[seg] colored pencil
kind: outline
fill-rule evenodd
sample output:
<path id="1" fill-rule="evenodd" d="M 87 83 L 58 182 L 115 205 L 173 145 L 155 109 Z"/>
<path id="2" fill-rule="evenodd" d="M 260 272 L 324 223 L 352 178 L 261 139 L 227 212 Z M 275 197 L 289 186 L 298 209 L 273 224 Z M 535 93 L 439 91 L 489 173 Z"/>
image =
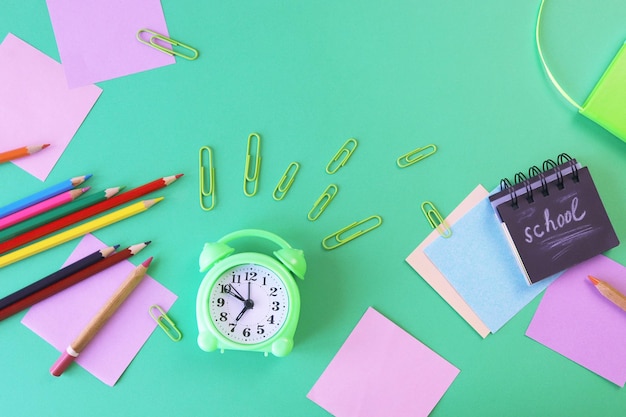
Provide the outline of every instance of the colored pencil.
<path id="1" fill-rule="evenodd" d="M 92 176 L 90 174 L 69 179 L 28 196 L 0 208 L 0 218 L 5 217 L 22 209 L 26 208 L 71 189 L 81 184 Z"/>
<path id="2" fill-rule="evenodd" d="M 145 211 L 163 199 L 163 197 L 154 199 L 141 201 L 130 205 L 85 223 L 19 249 L 13 252 L 0 256 L 0 268 L 29 257 L 74 239 L 85 235 L 117 222 Z"/>
<path id="3" fill-rule="evenodd" d="M 92 192 L 85 196 L 69 203 L 53 209 L 47 212 L 9 227 L 0 231 L 0 242 L 8 240 L 25 233 L 30 230 L 40 227 L 53 221 L 112 197 L 118 193 L 124 187 L 114 187 L 96 192 Z"/>
<path id="4" fill-rule="evenodd" d="M 593 283 L 598 292 L 610 301 L 623 310 L 626 311 L 626 296 L 622 294 L 616 289 L 606 282 L 592 276 L 588 276 L 589 280 Z"/>
<path id="5" fill-rule="evenodd" d="M 53 365 L 50 370 L 53 376 L 60 376 L 67 368 L 80 354 L 86 347 L 93 338 L 138 285 L 144 277 L 153 258 L 150 257 L 133 270 L 87 325 L 73 342 L 69 344 L 66 350 Z"/>
<path id="6" fill-rule="evenodd" d="M 184 174 L 174 175 L 175 176 L 164 177 L 117 195 L 111 198 L 54 221 L 50 222 L 4 242 L 0 243 L 0 254 L 2 254 L 59 230 L 95 215 L 103 212 L 135 199 L 139 197 L 164 187 L 172 183 Z"/>
<path id="7" fill-rule="evenodd" d="M 0 300 L 0 311 L 5 308 L 25 298 L 31 294 L 39 291 L 91 265 L 111 255 L 117 248 L 117 246 L 111 246 L 99 250 L 88 255 L 33 283 L 1 299 Z"/>
<path id="8" fill-rule="evenodd" d="M 68 288 L 73 285 L 106 269 L 138 253 L 151 242 L 145 242 L 139 244 L 133 245 L 121 251 L 116 252 L 102 260 L 86 267 L 62 279 L 36 291 L 29 292 L 28 295 L 0 309 L 0 321 L 27 308 L 43 300 Z"/>
<path id="9" fill-rule="evenodd" d="M 73 189 L 62 193 L 31 206 L 16 212 L 0 219 L 0 230 L 4 229 L 38 215 L 75 200 L 77 198 L 90 189 L 90 187 L 86 187 L 84 188 Z"/>
<path id="10" fill-rule="evenodd" d="M 51 145 L 45 143 L 44 145 L 30 146 L 26 146 L 4 152 L 0 152 L 0 163 L 3 163 L 34 154 Z"/>

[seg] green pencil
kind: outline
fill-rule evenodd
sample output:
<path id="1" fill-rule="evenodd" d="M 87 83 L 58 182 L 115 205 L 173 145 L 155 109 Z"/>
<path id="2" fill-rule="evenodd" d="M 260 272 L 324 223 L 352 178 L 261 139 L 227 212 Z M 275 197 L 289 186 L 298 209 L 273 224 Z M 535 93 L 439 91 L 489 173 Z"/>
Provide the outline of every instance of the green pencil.
<path id="1" fill-rule="evenodd" d="M 77 199 L 74 201 L 66 204 L 22 222 L 16 224 L 0 231 L 0 242 L 8 240 L 20 235 L 28 231 L 36 228 L 77 211 L 109 198 L 117 194 L 123 187 L 113 187 L 90 194 Z"/>

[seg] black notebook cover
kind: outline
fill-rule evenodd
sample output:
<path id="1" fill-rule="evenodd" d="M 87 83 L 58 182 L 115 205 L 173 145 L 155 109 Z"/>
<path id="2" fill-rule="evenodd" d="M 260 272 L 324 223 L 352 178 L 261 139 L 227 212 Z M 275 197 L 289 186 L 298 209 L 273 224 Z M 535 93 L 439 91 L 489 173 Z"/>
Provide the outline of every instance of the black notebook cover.
<path id="1" fill-rule="evenodd" d="M 505 231 L 522 269 L 530 283 L 534 283 L 566 269 L 616 246 L 619 242 L 587 167 L 581 167 L 575 160 L 571 160 L 506 189 L 490 197 L 492 204 L 497 211 Z"/>

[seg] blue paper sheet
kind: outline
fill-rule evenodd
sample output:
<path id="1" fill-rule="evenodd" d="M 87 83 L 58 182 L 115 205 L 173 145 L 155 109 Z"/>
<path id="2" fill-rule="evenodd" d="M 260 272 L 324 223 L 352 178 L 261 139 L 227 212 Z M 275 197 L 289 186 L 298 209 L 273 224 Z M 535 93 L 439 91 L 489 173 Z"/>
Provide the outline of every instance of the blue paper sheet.
<path id="1" fill-rule="evenodd" d="M 425 253 L 433 263 L 493 333 L 499 329 L 551 283 L 559 273 L 529 286 L 519 267 L 488 198 L 487 197 L 454 225 L 452 236 L 448 238 L 440 237 L 425 249 Z"/>

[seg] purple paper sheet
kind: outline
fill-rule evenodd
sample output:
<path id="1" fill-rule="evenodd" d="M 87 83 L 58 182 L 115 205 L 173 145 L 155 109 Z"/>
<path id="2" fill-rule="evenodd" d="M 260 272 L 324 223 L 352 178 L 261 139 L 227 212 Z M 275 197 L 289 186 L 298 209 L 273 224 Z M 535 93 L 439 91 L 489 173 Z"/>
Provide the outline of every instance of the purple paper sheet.
<path id="1" fill-rule="evenodd" d="M 549 286 L 527 330 L 526 335 L 617 385 L 623 387 L 626 381 L 626 313 L 601 295 L 590 281 L 588 275 L 604 280 L 621 292 L 626 294 L 626 268 L 620 264 L 601 254 L 569 269 Z"/>
<path id="2" fill-rule="evenodd" d="M 136 288 L 75 361 L 107 385 L 113 386 L 117 381 L 141 348 L 157 325 L 148 312 L 151 305 L 158 303 L 166 313 L 178 297 L 147 274 Z M 62 353 L 137 265 L 129 261 L 123 261 L 33 306 L 23 318 L 22 323 L 32 330 Z M 66 265 L 107 246 L 92 235 L 86 235 L 66 261 Z M 150 257 L 142 251 L 136 255 L 138 261 L 142 261 Z"/>
<path id="3" fill-rule="evenodd" d="M 372 308 L 370 307 L 366 312 L 334 358 L 310 391 L 306 396 L 336 417 L 427 416 L 443 396 L 458 374 L 459 370 L 419 341 Z"/>
<path id="4" fill-rule="evenodd" d="M 103 81 L 175 63 L 175 58 L 139 42 L 136 38 L 137 31 L 146 28 L 166 36 L 168 32 L 160 0 L 46 0 L 63 67 L 70 87 L 76 87 Z"/>
<path id="5" fill-rule="evenodd" d="M 8 34 L 0 46 L 0 132 L 0 150 L 6 151 L 24 146 L 34 146 L 49 143 L 50 147 L 33 155 L 17 159 L 13 163 L 44 182 L 103 91 L 93 84 L 74 89 L 68 89 L 62 65 L 12 34 Z"/>

